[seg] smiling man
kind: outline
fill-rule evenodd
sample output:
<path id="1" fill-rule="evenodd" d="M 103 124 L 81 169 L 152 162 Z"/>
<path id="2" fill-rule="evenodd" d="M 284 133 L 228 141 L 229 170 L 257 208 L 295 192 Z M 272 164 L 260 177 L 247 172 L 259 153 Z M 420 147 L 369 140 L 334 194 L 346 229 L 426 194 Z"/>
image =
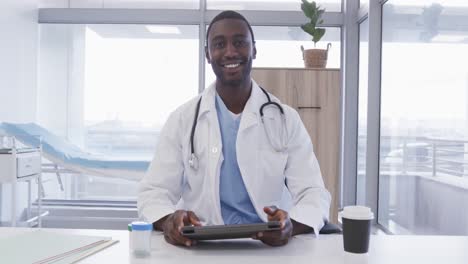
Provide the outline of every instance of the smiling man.
<path id="1" fill-rule="evenodd" d="M 140 215 L 152 222 L 155 229 L 164 232 L 166 241 L 173 244 L 191 246 L 196 242 L 181 235 L 181 228 L 185 225 L 243 224 L 270 221 L 280 221 L 282 230 L 259 233 L 253 237 L 269 245 L 278 246 L 286 244 L 293 235 L 313 232 L 317 233 L 327 220 L 330 203 L 330 195 L 324 186 L 318 163 L 313 151 L 313 147 L 306 130 L 296 111 L 281 102 L 256 84 L 251 78 L 252 63 L 257 53 L 253 31 L 247 20 L 239 13 L 225 10 L 215 17 L 208 27 L 205 51 L 207 60 L 211 65 L 217 79 L 200 95 L 180 107 L 172 113 L 160 134 L 157 150 L 153 161 L 140 186 L 138 205 Z M 282 120 L 271 125 L 265 125 L 263 111 L 267 120 Z"/>

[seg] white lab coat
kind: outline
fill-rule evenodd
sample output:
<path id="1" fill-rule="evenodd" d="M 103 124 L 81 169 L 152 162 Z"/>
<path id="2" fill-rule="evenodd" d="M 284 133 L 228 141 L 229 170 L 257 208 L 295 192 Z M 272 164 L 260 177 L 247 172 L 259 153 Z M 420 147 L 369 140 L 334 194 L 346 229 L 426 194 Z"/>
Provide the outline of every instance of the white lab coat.
<path id="1" fill-rule="evenodd" d="M 139 186 L 138 205 L 139 214 L 151 223 L 178 209 L 192 210 L 206 225 L 224 224 L 221 213 L 219 189 L 221 164 L 223 160 L 221 135 L 215 105 L 216 90 L 214 83 L 203 92 L 194 140 L 194 149 L 199 161 L 199 169 L 195 170 L 189 166 L 191 129 L 199 96 L 181 106 L 171 114 L 160 134 L 155 157 Z M 267 216 L 263 211 L 263 207 L 274 205 L 288 212 L 292 219 L 314 228 L 316 232 L 321 229 L 327 219 L 330 205 L 330 193 L 325 189 L 318 162 L 314 154 L 311 140 L 297 112 L 287 105 L 282 105 L 285 112 L 288 134 L 288 149 L 283 152 L 276 152 L 268 141 L 259 113 L 260 106 L 268 100 L 255 82 L 253 82 L 252 93 L 246 104 L 242 114 L 236 145 L 238 163 L 243 180 L 256 212 L 262 220 L 267 221 Z M 277 98 L 271 96 L 273 101 L 280 102 Z"/>

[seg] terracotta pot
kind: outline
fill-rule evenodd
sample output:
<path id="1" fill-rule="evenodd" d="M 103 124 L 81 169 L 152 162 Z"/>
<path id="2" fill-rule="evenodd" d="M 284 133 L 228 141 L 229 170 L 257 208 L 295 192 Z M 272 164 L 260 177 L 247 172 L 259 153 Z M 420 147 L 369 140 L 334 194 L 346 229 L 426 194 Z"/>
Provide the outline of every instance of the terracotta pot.
<path id="1" fill-rule="evenodd" d="M 328 53 L 329 50 L 332 44 L 328 42 L 327 49 L 305 49 L 302 45 L 301 47 L 304 63 L 306 68 L 325 68 L 327 63 Z"/>

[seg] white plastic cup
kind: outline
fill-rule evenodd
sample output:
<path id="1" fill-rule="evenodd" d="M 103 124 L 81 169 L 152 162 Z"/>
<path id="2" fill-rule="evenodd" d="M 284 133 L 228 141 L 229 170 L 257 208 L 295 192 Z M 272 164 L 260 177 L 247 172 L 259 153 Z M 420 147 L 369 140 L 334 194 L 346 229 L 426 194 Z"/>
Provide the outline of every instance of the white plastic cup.
<path id="1" fill-rule="evenodd" d="M 131 225 L 130 245 L 130 249 L 136 257 L 145 257 L 151 255 L 151 240 L 152 224 L 146 222 L 138 221 L 134 221 Z"/>
<path id="2" fill-rule="evenodd" d="M 132 228 L 132 223 L 130 223 L 128 224 L 129 238 L 129 248 L 130 252 L 133 252 L 133 243 Z"/>
<path id="3" fill-rule="evenodd" d="M 371 221 L 374 217 L 374 214 L 372 213 L 370 208 L 363 206 L 346 206 L 343 211 L 340 212 L 338 217 L 343 226 L 343 239 L 344 251 L 352 253 L 367 253 L 369 248 L 371 228 Z"/>

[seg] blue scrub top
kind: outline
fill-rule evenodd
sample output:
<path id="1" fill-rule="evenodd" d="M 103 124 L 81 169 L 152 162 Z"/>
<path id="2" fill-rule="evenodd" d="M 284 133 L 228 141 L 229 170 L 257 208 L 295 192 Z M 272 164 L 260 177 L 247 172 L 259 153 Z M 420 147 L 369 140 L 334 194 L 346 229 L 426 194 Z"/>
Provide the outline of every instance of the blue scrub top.
<path id="1" fill-rule="evenodd" d="M 222 151 L 224 159 L 221 166 L 220 177 L 220 199 L 222 216 L 225 224 L 239 224 L 258 223 L 263 222 L 259 217 L 252 203 L 247 191 L 241 175 L 237 160 L 236 145 L 237 135 L 239 128 L 241 116 L 235 116 L 228 109 L 218 94 L 216 96 L 216 107 L 222 139 Z"/>

